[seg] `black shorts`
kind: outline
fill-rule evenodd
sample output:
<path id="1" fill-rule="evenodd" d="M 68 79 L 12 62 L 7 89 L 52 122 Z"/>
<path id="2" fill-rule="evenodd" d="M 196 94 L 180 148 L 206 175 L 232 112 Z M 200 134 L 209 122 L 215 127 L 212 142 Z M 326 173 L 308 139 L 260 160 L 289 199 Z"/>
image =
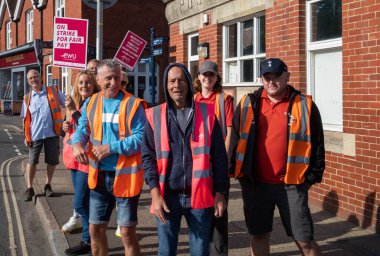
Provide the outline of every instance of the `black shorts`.
<path id="1" fill-rule="evenodd" d="M 44 139 L 33 141 L 32 148 L 29 148 L 29 156 L 28 163 L 31 165 L 35 165 L 39 163 L 39 157 L 43 146 L 44 146 L 45 158 L 45 163 L 49 164 L 50 165 L 58 165 L 59 163 L 60 147 L 59 142 L 59 138 L 60 137 L 56 136 L 55 137 L 51 137 Z"/>
<path id="2" fill-rule="evenodd" d="M 281 220 L 288 236 L 292 236 L 297 241 L 313 241 L 314 228 L 308 204 L 308 185 L 305 183 L 297 185 L 273 184 L 253 183 L 249 180 L 244 178 L 239 180 L 242 188 L 242 194 L 244 206 L 244 212 L 246 224 L 248 231 L 251 235 L 258 235 L 267 233 L 272 231 L 273 220 L 275 205 L 279 209 Z"/>

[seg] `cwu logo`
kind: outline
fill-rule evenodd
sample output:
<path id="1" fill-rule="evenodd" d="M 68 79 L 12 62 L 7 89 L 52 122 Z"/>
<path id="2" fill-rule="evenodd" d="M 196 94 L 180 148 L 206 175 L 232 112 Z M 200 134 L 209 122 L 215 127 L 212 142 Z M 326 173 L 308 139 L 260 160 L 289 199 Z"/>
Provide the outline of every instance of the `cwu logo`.
<path id="1" fill-rule="evenodd" d="M 77 56 L 77 54 L 71 53 L 65 53 L 60 56 L 66 60 L 76 60 Z"/>

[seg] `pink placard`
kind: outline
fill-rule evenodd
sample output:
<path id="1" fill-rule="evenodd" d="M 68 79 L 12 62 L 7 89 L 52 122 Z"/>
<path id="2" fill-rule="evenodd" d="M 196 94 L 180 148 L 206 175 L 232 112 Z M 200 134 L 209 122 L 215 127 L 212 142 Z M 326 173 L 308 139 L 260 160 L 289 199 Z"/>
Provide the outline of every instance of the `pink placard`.
<path id="1" fill-rule="evenodd" d="M 124 66 L 131 71 L 134 67 L 138 60 L 141 54 L 144 49 L 147 42 L 143 39 L 132 32 L 128 31 L 114 58 L 117 62 Z"/>
<path id="2" fill-rule="evenodd" d="M 88 41 L 87 43 L 88 29 L 88 20 L 86 19 L 65 18 L 59 17 L 55 17 L 54 22 L 54 32 L 53 55 L 53 66 L 65 67 L 79 69 L 86 69 L 87 55 L 87 49 Z"/>

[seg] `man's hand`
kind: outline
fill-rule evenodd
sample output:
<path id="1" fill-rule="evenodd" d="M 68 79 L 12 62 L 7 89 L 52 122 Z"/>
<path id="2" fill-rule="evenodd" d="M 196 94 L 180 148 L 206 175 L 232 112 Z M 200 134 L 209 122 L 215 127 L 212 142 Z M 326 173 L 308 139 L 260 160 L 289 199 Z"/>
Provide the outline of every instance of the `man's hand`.
<path id="1" fill-rule="evenodd" d="M 84 148 L 80 143 L 77 143 L 73 145 L 73 150 L 74 156 L 77 161 L 82 164 L 88 164 L 88 156 Z"/>
<path id="2" fill-rule="evenodd" d="M 33 142 L 28 142 L 26 141 L 28 140 L 24 139 L 24 145 L 27 147 L 32 148 L 33 146 Z"/>
<path id="3" fill-rule="evenodd" d="M 69 133 L 71 128 L 71 123 L 68 121 L 64 121 L 62 125 L 62 129 L 65 133 Z"/>
<path id="4" fill-rule="evenodd" d="M 223 214 L 227 207 L 227 204 L 224 195 L 219 192 L 216 192 L 214 202 L 214 216 L 217 218 L 219 218 L 223 216 Z"/>
<path id="5" fill-rule="evenodd" d="M 109 144 L 107 144 L 103 145 L 93 146 L 92 152 L 98 161 L 100 161 L 106 157 L 110 155 L 110 149 Z"/>
<path id="6" fill-rule="evenodd" d="M 164 211 L 168 213 L 170 212 L 169 208 L 167 206 L 165 201 L 158 191 L 160 190 L 156 187 L 151 190 L 152 202 L 154 213 L 161 221 L 164 225 L 166 223 L 166 219 L 164 215 Z"/>

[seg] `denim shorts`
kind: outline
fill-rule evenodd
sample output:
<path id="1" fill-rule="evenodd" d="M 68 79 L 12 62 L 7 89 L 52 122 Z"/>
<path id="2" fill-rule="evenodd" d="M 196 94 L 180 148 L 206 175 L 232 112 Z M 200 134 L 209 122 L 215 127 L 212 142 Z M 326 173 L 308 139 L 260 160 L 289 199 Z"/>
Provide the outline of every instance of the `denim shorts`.
<path id="1" fill-rule="evenodd" d="M 272 228 L 275 206 L 279 209 L 281 220 L 288 236 L 292 236 L 297 241 L 310 241 L 314 240 L 313 234 L 314 232 L 313 222 L 308 204 L 308 186 L 306 182 L 298 185 L 274 184 L 253 183 L 246 178 L 239 179 L 242 189 L 242 194 L 244 206 L 244 211 L 246 224 L 248 231 L 251 235 L 258 235 L 271 232 Z"/>
<path id="2" fill-rule="evenodd" d="M 113 187 L 115 175 L 115 171 L 98 171 L 98 179 L 96 188 L 90 190 L 90 206 L 89 223 L 94 224 L 105 224 L 109 222 L 112 212 L 116 203 L 117 207 L 117 225 L 124 227 L 131 227 L 136 226 L 138 222 L 137 217 L 137 210 L 140 194 L 136 196 L 132 197 L 125 198 L 119 197 L 115 197 L 113 193 Z"/>
<path id="3" fill-rule="evenodd" d="M 45 157 L 45 163 L 46 163 L 50 165 L 58 165 L 59 163 L 60 147 L 59 142 L 59 138 L 60 137 L 56 136 L 55 137 L 51 137 L 39 140 L 34 141 L 32 142 L 32 146 L 29 150 L 29 156 L 28 163 L 31 165 L 35 165 L 39 163 L 39 157 L 42 150 L 42 147 L 44 147 Z"/>

